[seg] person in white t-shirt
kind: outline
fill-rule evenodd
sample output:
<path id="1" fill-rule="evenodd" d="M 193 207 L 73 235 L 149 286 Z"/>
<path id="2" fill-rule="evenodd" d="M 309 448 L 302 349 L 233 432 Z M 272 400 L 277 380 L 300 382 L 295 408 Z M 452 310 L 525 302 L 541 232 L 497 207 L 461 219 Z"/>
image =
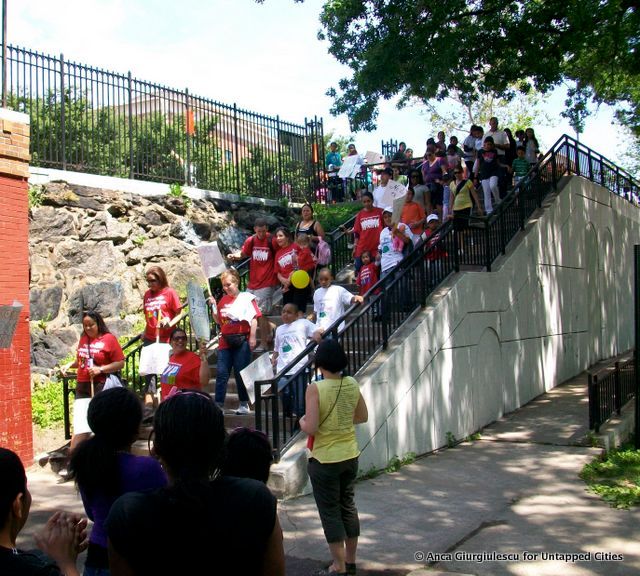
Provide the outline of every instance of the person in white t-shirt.
<path id="1" fill-rule="evenodd" d="M 492 117 L 489 121 L 490 130 L 484 134 L 483 141 L 489 136 L 493 137 L 494 144 L 500 158 L 503 158 L 507 149 L 509 148 L 510 144 L 507 134 L 502 130 L 498 128 L 498 121 L 497 117 Z"/>
<path id="2" fill-rule="evenodd" d="M 402 223 L 393 224 L 392 219 L 392 209 L 386 206 L 383 213 L 383 219 L 384 227 L 380 234 L 380 238 L 378 250 L 378 257 L 381 267 L 381 272 L 382 276 L 386 275 L 396 266 L 401 262 L 404 256 L 404 248 L 408 245 L 413 242 L 413 236 L 408 226 Z"/>
<path id="3" fill-rule="evenodd" d="M 378 207 L 382 208 L 384 204 L 383 198 L 386 191 L 386 187 L 393 173 L 392 169 L 389 167 L 380 171 L 379 176 L 380 180 L 380 184 L 373 190 L 374 207 Z"/>
<path id="4" fill-rule="evenodd" d="M 322 268 L 318 275 L 318 282 L 320 286 L 315 292 L 313 297 L 314 319 L 318 331 L 322 334 L 337 320 L 344 315 L 347 309 L 351 304 L 363 302 L 363 297 L 359 295 L 355 295 L 348 291 L 344 287 L 332 284 L 333 276 L 329 268 Z M 344 326 L 343 322 L 339 327 L 341 330 Z"/>
<path id="5" fill-rule="evenodd" d="M 294 303 L 288 303 L 283 306 L 281 316 L 283 324 L 277 327 L 275 335 L 274 350 L 271 361 L 278 374 L 285 369 L 306 347 L 312 339 L 320 342 L 321 336 L 316 330 L 316 325 L 304 318 L 298 318 L 299 307 Z M 305 369 L 291 380 L 287 390 L 283 397 L 283 406 L 285 415 L 290 417 L 294 414 L 300 417 L 304 412 L 304 406 L 305 384 L 307 372 Z M 305 364 L 307 358 L 303 358 L 286 372 L 287 376 L 295 375 Z M 289 380 L 283 377 L 279 379 L 278 386 L 279 390 L 286 385 Z"/>

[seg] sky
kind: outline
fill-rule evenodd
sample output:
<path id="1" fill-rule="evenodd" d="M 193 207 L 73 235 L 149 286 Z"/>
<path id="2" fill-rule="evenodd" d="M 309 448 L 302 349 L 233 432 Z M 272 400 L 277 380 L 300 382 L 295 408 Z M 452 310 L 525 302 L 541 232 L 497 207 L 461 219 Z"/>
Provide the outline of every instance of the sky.
<path id="1" fill-rule="evenodd" d="M 8 0 L 7 43 L 52 55 L 64 54 L 66 60 L 121 73 L 131 72 L 134 77 L 174 88 L 188 88 L 192 94 L 230 104 L 299 124 L 314 116 L 323 117 L 325 133 L 332 130 L 336 135 L 350 135 L 347 116 L 330 116 L 331 99 L 324 94 L 348 73 L 348 68 L 338 63 L 328 52 L 328 44 L 317 39 L 319 16 L 324 0 L 306 0 L 301 4 L 288 0 L 267 0 L 261 5 L 249 0 Z M 425 141 L 439 129 L 430 125 L 424 112 L 418 105 L 398 111 L 393 101 L 383 101 L 380 106 L 377 131 L 354 134 L 354 140 L 360 152 L 380 151 L 381 141 L 391 139 L 403 140 L 422 155 Z M 622 152 L 620 130 L 612 124 L 613 115 L 609 107 L 602 107 L 588 120 L 581 142 L 614 161 L 618 161 Z M 564 96 L 559 90 L 546 97 L 546 111 L 555 121 L 555 126 L 535 126 L 543 148 L 550 146 L 564 133 L 575 135 L 567 123 L 560 118 Z"/>

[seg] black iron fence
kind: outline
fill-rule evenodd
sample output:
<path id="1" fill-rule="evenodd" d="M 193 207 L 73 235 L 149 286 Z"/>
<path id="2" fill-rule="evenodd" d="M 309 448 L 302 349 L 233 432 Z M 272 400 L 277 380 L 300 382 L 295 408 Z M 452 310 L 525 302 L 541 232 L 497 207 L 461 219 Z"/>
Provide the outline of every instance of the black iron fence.
<path id="1" fill-rule="evenodd" d="M 521 180 L 489 217 L 475 218 L 466 234 L 455 232 L 450 222 L 446 223 L 432 236 L 419 242 L 408 256 L 389 274 L 372 287 L 363 305 L 353 305 L 325 334 L 340 340 L 349 358 L 348 373 L 353 374 L 365 366 L 378 351 L 386 348 L 390 338 L 416 310 L 425 305 L 428 296 L 443 280 L 462 266 L 483 266 L 488 272 L 497 257 L 505 253 L 507 245 L 524 228 L 527 221 L 548 194 L 556 189 L 562 177 L 572 174 L 584 176 L 604 186 L 614 193 L 637 205 L 640 192 L 640 183 L 629 174 L 598 154 L 564 134 L 554 145 L 527 177 Z M 299 414 L 286 408 L 291 406 L 296 386 L 304 412 L 304 390 L 315 375 L 313 368 L 313 352 L 316 346 L 312 343 L 295 359 L 271 379 L 260 383 L 265 391 L 256 383 L 256 427 L 268 433 L 276 454 L 280 455 L 297 435 Z M 303 365 L 290 374 L 297 363 L 303 361 Z"/>
<path id="2" fill-rule="evenodd" d="M 180 90 L 136 79 L 129 73 L 119 74 L 65 60 L 63 56 L 56 57 L 7 45 L 7 106 L 30 116 L 32 165 L 44 167 L 161 182 L 185 184 L 206 189 L 273 199 L 302 200 L 311 198 L 311 191 L 318 188 L 322 173 L 324 153 L 322 119 L 314 118 L 300 125 L 249 111 L 191 94 L 188 89 Z"/>
<path id="3" fill-rule="evenodd" d="M 633 358 L 623 362 L 616 362 L 613 369 L 607 369 L 596 374 L 588 373 L 589 419 L 589 428 L 597 433 L 601 425 L 615 414 L 620 415 L 622 407 L 635 396 L 635 362 Z"/>

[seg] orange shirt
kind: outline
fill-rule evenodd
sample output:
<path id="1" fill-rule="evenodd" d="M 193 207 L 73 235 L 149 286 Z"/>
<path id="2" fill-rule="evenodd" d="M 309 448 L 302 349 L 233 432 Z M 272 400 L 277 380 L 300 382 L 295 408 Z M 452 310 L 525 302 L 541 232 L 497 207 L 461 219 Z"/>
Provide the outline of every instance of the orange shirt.
<path id="1" fill-rule="evenodd" d="M 408 201 L 404 204 L 401 216 L 400 221 L 408 225 L 414 235 L 422 234 L 424 228 L 425 212 L 421 205 L 414 201 L 408 202 Z"/>

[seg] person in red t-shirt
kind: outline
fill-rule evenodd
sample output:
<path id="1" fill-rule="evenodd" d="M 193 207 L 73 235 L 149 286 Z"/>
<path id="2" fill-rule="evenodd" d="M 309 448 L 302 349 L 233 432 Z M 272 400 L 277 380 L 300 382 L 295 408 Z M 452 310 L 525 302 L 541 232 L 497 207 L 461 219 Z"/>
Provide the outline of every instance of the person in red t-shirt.
<path id="1" fill-rule="evenodd" d="M 158 266 L 150 266 L 146 272 L 146 280 L 149 288 L 145 293 L 143 299 L 143 308 L 146 324 L 143 336 L 143 345 L 146 346 L 157 341 L 167 343 L 172 331 L 171 320 L 179 314 L 181 310 L 180 300 L 175 290 L 170 287 L 164 270 Z M 152 409 L 150 405 L 157 406 L 157 395 L 156 375 L 145 375 L 146 388 L 145 393 L 146 417 Z"/>
<path id="2" fill-rule="evenodd" d="M 306 271 L 309 275 L 310 279 L 309 285 L 307 288 L 307 302 L 311 301 L 314 288 L 314 279 L 316 272 L 317 260 L 311 249 L 310 236 L 304 233 L 299 233 L 296 238 L 296 243 L 300 249 L 297 256 L 298 264 L 298 269 Z M 303 312 L 300 316 L 304 316 Z"/>
<path id="3" fill-rule="evenodd" d="M 226 255 L 229 260 L 236 261 L 246 258 L 250 258 L 248 291 L 255 295 L 258 306 L 262 314 L 258 322 L 260 330 L 260 346 L 255 350 L 259 352 L 269 349 L 272 339 L 268 316 L 272 313 L 273 303 L 273 296 L 278 285 L 278 279 L 275 272 L 275 255 L 279 247 L 274 237 L 268 233 L 268 227 L 265 219 L 257 218 L 254 224 L 255 234 L 246 239 L 240 251 Z"/>
<path id="4" fill-rule="evenodd" d="M 261 315 L 254 296 L 245 292 L 241 293 L 239 289 L 240 278 L 236 270 L 231 269 L 222 273 L 220 277 L 225 294 L 217 304 L 217 313 L 213 316 L 221 328 L 217 360 L 217 368 L 215 398 L 216 404 L 223 410 L 226 396 L 227 385 L 232 367 L 235 375 L 240 405 L 235 414 L 249 414 L 249 397 L 239 372 L 251 362 L 251 352 L 256 346 L 256 332 L 258 319 Z"/>
<path id="5" fill-rule="evenodd" d="M 356 280 L 356 283 L 359 288 L 359 295 L 364 296 L 375 283 L 379 280 L 378 267 L 372 259 L 371 253 L 368 251 L 364 251 L 361 255 L 362 266 L 361 267 Z"/>
<path id="6" fill-rule="evenodd" d="M 353 230 L 355 236 L 353 252 L 355 263 L 355 272 L 358 273 L 362 265 L 361 256 L 364 251 L 370 252 L 372 259 L 375 259 L 378 253 L 378 248 L 380 233 L 384 227 L 382 216 L 383 210 L 373 206 L 373 195 L 366 191 L 362 196 L 363 209 L 356 214 Z"/>
<path id="7" fill-rule="evenodd" d="M 187 337 L 186 332 L 181 328 L 175 328 L 170 337 L 170 342 L 172 350 L 168 365 L 161 376 L 161 399 L 164 400 L 169 394 L 172 388 L 176 387 L 181 390 L 201 390 L 208 384 L 210 375 L 205 342 L 201 341 L 199 345 L 199 355 L 186 349 Z"/>
<path id="8" fill-rule="evenodd" d="M 285 227 L 281 227 L 276 230 L 276 239 L 280 248 L 276 254 L 276 263 L 275 265 L 277 276 L 281 283 L 282 287 L 282 305 L 290 303 L 294 303 L 303 314 L 306 309 L 309 296 L 309 287 L 299 289 L 292 285 L 290 280 L 292 273 L 299 269 L 298 256 L 300 248 L 297 244 L 292 242 L 292 235 Z"/>
<path id="9" fill-rule="evenodd" d="M 77 368 L 76 400 L 90 398 L 103 389 L 108 374 L 120 371 L 124 366 L 124 354 L 115 336 L 110 333 L 101 315 L 94 311 L 88 311 L 84 313 L 82 321 L 83 331 L 79 341 L 75 361 L 71 364 L 60 369 L 64 376 L 69 368 Z M 71 442 L 71 451 L 82 441 L 89 437 L 90 433 L 83 433 L 73 435 Z"/>

